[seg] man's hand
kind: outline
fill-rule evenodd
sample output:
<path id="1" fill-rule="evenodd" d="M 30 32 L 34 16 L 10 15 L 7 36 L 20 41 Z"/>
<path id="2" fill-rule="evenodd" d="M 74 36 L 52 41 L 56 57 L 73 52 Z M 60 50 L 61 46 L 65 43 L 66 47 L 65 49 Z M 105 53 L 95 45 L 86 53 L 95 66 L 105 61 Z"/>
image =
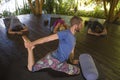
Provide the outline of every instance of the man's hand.
<path id="1" fill-rule="evenodd" d="M 35 46 L 33 46 L 31 41 L 25 36 L 22 36 L 23 40 L 24 40 L 24 44 L 25 48 L 32 49 L 34 49 Z"/>

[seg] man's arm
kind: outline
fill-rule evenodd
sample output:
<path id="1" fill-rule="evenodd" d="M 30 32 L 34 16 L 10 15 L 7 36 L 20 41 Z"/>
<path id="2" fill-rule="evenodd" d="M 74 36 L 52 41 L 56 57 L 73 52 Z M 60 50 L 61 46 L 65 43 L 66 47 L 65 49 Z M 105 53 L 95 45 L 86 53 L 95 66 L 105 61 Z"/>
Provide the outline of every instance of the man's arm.
<path id="1" fill-rule="evenodd" d="M 74 57 L 74 48 L 73 48 L 69 57 L 70 62 L 73 63 Z"/>
<path id="2" fill-rule="evenodd" d="M 26 25 L 25 27 L 24 25 L 23 30 L 20 31 L 24 31 L 22 32 L 27 31 L 28 31 L 28 27 Z"/>
<path id="3" fill-rule="evenodd" d="M 38 44 L 42 44 L 48 42 L 53 41 L 58 39 L 58 35 L 56 34 L 55 34 L 42 38 L 38 39 L 32 42 L 33 47 L 34 46 Z"/>
<path id="4" fill-rule="evenodd" d="M 107 31 L 105 27 L 102 33 L 99 34 L 102 35 L 107 35 Z"/>
<path id="5" fill-rule="evenodd" d="M 69 59 L 71 63 L 77 65 L 79 63 L 79 59 L 75 59 L 74 57 L 75 55 L 75 51 L 74 53 L 75 48 L 73 48 L 71 53 Z"/>
<path id="6" fill-rule="evenodd" d="M 21 31 L 17 31 L 17 32 L 11 30 L 13 29 L 9 28 L 8 31 L 9 34 L 22 34 L 22 32 Z"/>
<path id="7" fill-rule="evenodd" d="M 10 27 L 8 30 L 9 35 L 10 34 L 14 34 L 16 33 L 12 31 Z"/>
<path id="8" fill-rule="evenodd" d="M 102 33 L 96 33 L 92 32 L 92 31 L 89 27 L 88 32 L 88 34 L 99 36 L 103 35 L 107 35 L 107 30 L 105 28 Z"/>
<path id="9" fill-rule="evenodd" d="M 91 32 L 93 31 L 89 28 L 88 27 L 88 32 L 86 33 L 93 35 L 99 36 L 99 34 L 97 33 Z"/>

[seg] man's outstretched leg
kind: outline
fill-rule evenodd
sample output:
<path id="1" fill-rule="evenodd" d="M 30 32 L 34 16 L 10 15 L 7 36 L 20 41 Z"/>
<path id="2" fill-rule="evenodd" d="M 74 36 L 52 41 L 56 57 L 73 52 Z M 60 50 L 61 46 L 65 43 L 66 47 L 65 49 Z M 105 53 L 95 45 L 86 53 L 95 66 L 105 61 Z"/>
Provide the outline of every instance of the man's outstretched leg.
<path id="1" fill-rule="evenodd" d="M 36 71 L 46 68 L 50 67 L 51 63 L 51 62 L 54 63 L 52 60 L 53 60 L 53 59 L 50 54 L 46 55 L 46 56 L 39 60 L 35 63 L 33 50 L 34 46 L 31 46 L 31 42 L 26 36 L 22 36 L 22 37 L 24 41 L 25 48 L 27 48 L 28 52 L 28 65 L 27 66 L 29 71 L 35 72 Z M 54 59 L 54 61 L 55 61 L 55 60 Z"/>
<path id="2" fill-rule="evenodd" d="M 79 67 L 78 67 L 74 65 L 69 64 L 66 62 L 62 62 L 64 63 L 61 63 L 57 65 L 55 66 L 57 67 L 51 68 L 57 71 L 65 72 L 66 74 L 73 75 L 77 75 L 81 72 L 80 71 Z"/>
<path id="3" fill-rule="evenodd" d="M 34 65 L 35 61 L 34 60 L 34 56 L 33 52 L 34 46 L 31 47 L 31 45 L 29 48 L 28 43 L 29 45 L 31 41 L 25 36 L 22 36 L 22 37 L 24 41 L 25 48 L 27 48 L 28 54 L 28 65 L 27 66 L 29 71 L 32 71 L 32 66 Z"/>

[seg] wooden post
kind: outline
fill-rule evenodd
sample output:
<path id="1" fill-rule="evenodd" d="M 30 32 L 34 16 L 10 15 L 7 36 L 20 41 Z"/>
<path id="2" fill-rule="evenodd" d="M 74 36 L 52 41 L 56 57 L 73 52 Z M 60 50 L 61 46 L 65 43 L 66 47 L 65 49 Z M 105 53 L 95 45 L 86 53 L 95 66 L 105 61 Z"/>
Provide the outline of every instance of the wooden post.
<path id="1" fill-rule="evenodd" d="M 43 0 L 40 0 L 40 14 L 42 14 L 42 12 Z"/>
<path id="2" fill-rule="evenodd" d="M 31 0 L 28 0 L 29 5 L 31 10 L 34 15 L 35 11 L 31 2 Z"/>
<path id="3" fill-rule="evenodd" d="M 38 15 L 39 15 L 39 9 L 40 3 L 39 5 L 39 0 L 35 0 L 35 14 Z"/>

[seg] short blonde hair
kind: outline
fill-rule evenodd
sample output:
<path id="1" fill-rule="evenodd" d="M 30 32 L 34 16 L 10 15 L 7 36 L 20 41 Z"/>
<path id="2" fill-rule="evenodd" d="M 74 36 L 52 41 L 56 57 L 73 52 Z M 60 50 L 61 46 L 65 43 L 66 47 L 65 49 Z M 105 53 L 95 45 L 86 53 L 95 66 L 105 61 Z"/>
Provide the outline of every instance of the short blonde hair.
<path id="1" fill-rule="evenodd" d="M 73 16 L 70 21 L 71 26 L 76 25 L 74 24 L 78 25 L 83 21 L 82 18 L 81 18 L 77 16 Z"/>

